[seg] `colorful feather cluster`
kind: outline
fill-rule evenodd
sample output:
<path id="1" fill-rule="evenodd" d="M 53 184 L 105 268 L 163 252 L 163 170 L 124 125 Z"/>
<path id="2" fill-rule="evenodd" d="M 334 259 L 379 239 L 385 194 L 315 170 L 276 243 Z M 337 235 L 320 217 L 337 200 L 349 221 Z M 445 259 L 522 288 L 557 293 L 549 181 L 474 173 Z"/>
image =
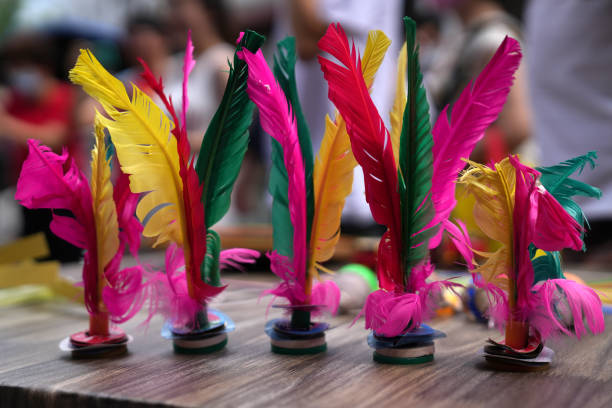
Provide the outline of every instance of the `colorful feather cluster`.
<path id="1" fill-rule="evenodd" d="M 164 94 L 162 80 L 155 78 L 145 64 L 143 77 L 161 100 L 171 119 L 146 94 L 132 84 L 133 93 L 130 99 L 123 84 L 107 72 L 89 51 L 83 50 L 69 77 L 102 105 L 107 116 L 97 115 L 99 121 L 108 131 L 113 141 L 122 170 L 130 176 L 130 189 L 135 193 L 146 193 L 137 206 L 136 213 L 144 225 L 143 236 L 156 238 L 154 246 L 170 241 L 166 256 L 166 274 L 162 281 L 160 308 L 175 327 L 193 327 L 200 321 L 197 316 L 208 300 L 223 290 L 219 277 L 220 259 L 252 262 L 258 252 L 247 250 L 237 250 L 221 255 L 219 236 L 210 229 L 228 210 L 231 191 L 248 143 L 248 129 L 253 107 L 245 93 L 247 66 L 235 57 L 223 99 L 205 135 L 197 166 L 191 154 L 186 132 L 185 115 L 188 106 L 187 83 L 189 74 L 194 65 L 192 54 L 193 47 L 189 38 L 185 55 L 181 120 L 177 116 L 171 100 Z M 264 39 L 254 32 L 247 32 L 238 44 L 238 49 L 245 47 L 256 50 Z"/>
<path id="2" fill-rule="evenodd" d="M 140 242 L 141 225 L 133 214 L 139 196 L 129 191 L 125 174 L 121 174 L 114 189 L 111 182 L 110 153 L 101 124 L 96 122 L 95 130 L 96 144 L 93 149 L 91 166 L 92 174 L 90 184 L 65 149 L 59 156 L 36 140 L 28 140 L 29 154 L 23 165 L 19 179 L 15 198 L 24 206 L 31 209 L 67 210 L 71 215 L 60 215 L 54 212 L 50 228 L 57 236 L 84 250 L 83 280 L 85 303 L 92 320 L 89 333 L 93 335 L 108 335 L 108 320 L 117 323 L 125 322 L 136 314 L 148 298 L 151 287 L 145 278 L 147 273 L 140 265 L 123 269 L 119 269 L 126 246 L 136 257 Z"/>
<path id="3" fill-rule="evenodd" d="M 364 170 L 366 195 L 374 220 L 388 228 L 379 243 L 377 273 L 381 289 L 369 295 L 364 309 L 367 328 L 371 328 L 379 335 L 393 337 L 419 327 L 430 311 L 430 298 L 444 286 L 454 286 L 449 282 L 425 282 L 434 269 L 429 260 L 429 250 L 439 245 L 441 233 L 446 230 L 453 235 L 463 236 L 464 228 L 448 221 L 454 205 L 455 181 L 464 164 L 461 158 L 468 157 L 488 126 L 495 120 L 504 103 L 520 60 L 519 46 L 516 41 L 506 38 L 487 66 L 475 81 L 467 86 L 454 106 L 449 120 L 447 106 L 431 131 L 428 105 L 418 62 L 418 47 L 415 42 L 415 23 L 406 17 L 405 22 L 407 40 L 398 61 L 398 87 L 391 115 L 392 131 L 388 132 L 368 93 L 368 88 L 360 73 L 361 67 L 355 46 L 350 47 L 342 26 L 333 23 L 319 43 L 320 48 L 334 57 L 339 63 L 323 57 L 318 57 L 329 87 L 329 97 L 344 117 L 355 157 Z M 463 246 L 462 253 L 469 257 L 470 253 Z"/>
<path id="4" fill-rule="evenodd" d="M 333 281 L 318 281 L 318 271 L 325 269 L 320 265 L 331 258 L 340 235 L 340 219 L 345 200 L 351 190 L 354 170 L 356 163 L 351 151 L 350 142 L 342 116 L 338 113 L 334 121 L 326 116 L 326 129 L 318 155 L 314 161 L 309 132 L 300 107 L 294 73 L 296 59 L 294 39 L 289 37 L 278 44 L 278 51 L 274 64 L 275 80 L 260 51 L 256 55 L 245 50 L 242 56 L 249 66 L 248 94 L 259 108 L 262 128 L 273 137 L 270 189 L 273 199 L 272 220 L 274 232 L 274 251 L 269 254 L 272 271 L 282 280 L 277 287 L 265 292 L 288 300 L 291 306 L 315 305 L 314 315 L 323 311 L 335 313 L 338 307 L 340 292 Z M 390 43 L 387 37 L 380 31 L 371 31 L 369 36 L 360 76 L 370 85 Z"/>
<path id="5" fill-rule="evenodd" d="M 485 258 L 484 263 L 474 269 L 476 285 L 487 290 L 491 304 L 490 317 L 501 327 L 511 330 L 508 322 L 513 321 L 529 324 L 539 339 L 545 339 L 559 333 L 580 337 L 587 332 L 585 321 L 590 331 L 596 334 L 603 331 L 604 325 L 600 299 L 593 290 L 579 283 L 563 279 L 558 251 L 564 248 L 583 250 L 582 238 L 584 217 L 579 207 L 570 198 L 576 194 L 599 198 L 600 190 L 568 177 L 576 171 L 581 170 L 588 163 L 594 164 L 595 153 L 590 153 L 554 166 L 542 169 L 541 173 L 522 164 L 517 157 L 510 157 L 496 164 L 491 168 L 474 163 L 462 176 L 460 181 L 466 185 L 467 191 L 475 196 L 474 215 L 479 228 L 492 239 L 500 243 L 500 248 L 493 253 L 477 253 Z"/>

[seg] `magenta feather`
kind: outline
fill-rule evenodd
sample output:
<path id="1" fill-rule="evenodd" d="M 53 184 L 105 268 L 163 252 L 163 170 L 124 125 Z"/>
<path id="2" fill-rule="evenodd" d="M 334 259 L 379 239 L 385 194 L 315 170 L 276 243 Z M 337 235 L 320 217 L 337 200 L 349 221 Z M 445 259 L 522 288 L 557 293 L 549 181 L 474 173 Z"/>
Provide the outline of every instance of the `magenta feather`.
<path id="1" fill-rule="evenodd" d="M 253 264 L 259 256 L 259 252 L 254 250 L 242 248 L 234 248 L 232 249 L 224 250 L 220 252 L 219 261 L 221 269 L 232 267 L 239 270 L 243 270 L 244 267 L 243 264 Z"/>
<path id="2" fill-rule="evenodd" d="M 184 57 L 183 70 L 182 95 L 182 106 L 181 119 L 182 131 L 186 133 L 186 113 L 189 105 L 188 90 L 188 78 L 195 65 L 195 62 L 193 58 L 193 54 L 194 48 L 191 37 L 191 30 L 189 30 L 188 33 L 187 43 Z"/>
<path id="3" fill-rule="evenodd" d="M 434 161 L 432 185 L 432 199 L 436 213 L 428 227 L 442 223 L 440 230 L 429 242 L 430 249 L 436 248 L 440 243 L 445 224 L 456 204 L 455 195 L 455 181 L 458 174 L 465 166 L 463 158 L 469 158 L 477 142 L 481 140 L 486 130 L 497 118 L 503 107 L 521 60 L 520 44 L 515 40 L 506 36 L 494 55 L 474 82 L 469 82 L 453 106 L 450 121 L 448 115 L 448 105 L 443 109 L 438 118 L 432 131 L 434 140 L 433 155 Z"/>
<path id="4" fill-rule="evenodd" d="M 574 335 L 578 338 L 588 333 L 584 322 L 588 323 L 588 328 L 594 334 L 602 333 L 606 327 L 602 312 L 602 304 L 600 298 L 594 290 L 586 286 L 571 280 L 561 279 L 554 279 L 540 282 L 533 287 L 536 306 L 531 312 L 529 319 L 530 324 L 538 331 L 543 338 L 548 338 L 558 334 Z"/>
<path id="5" fill-rule="evenodd" d="M 138 252 L 140 245 L 143 226 L 135 215 L 140 195 L 132 193 L 129 187 L 129 176 L 119 169 L 120 174 L 116 181 L 113 191 L 113 197 L 116 205 L 119 229 L 119 237 L 121 245 L 126 245 L 132 255 L 138 259 Z M 122 252 L 123 247 L 119 250 Z"/>
<path id="6" fill-rule="evenodd" d="M 290 218 L 293 225 L 293 257 L 290 261 L 277 254 L 269 254 L 273 272 L 283 280 L 277 289 L 269 292 L 276 295 L 285 297 L 293 304 L 303 304 L 308 302 L 305 292 L 307 251 L 306 236 L 306 196 L 304 163 L 300 148 L 295 119 L 290 106 L 280 87 L 276 81 L 260 50 L 255 55 L 245 48 L 237 55 L 246 62 L 248 66 L 247 94 L 259 109 L 262 128 L 280 144 L 283 150 L 284 162 L 289 181 L 288 192 L 288 198 Z"/>
<path id="7" fill-rule="evenodd" d="M 28 143 L 29 154 L 23 164 L 17 185 L 15 198 L 28 209 L 38 209 L 42 208 L 54 210 L 61 209 L 70 211 L 74 217 L 54 215 L 49 228 L 54 234 L 78 247 L 86 250 L 84 256 L 83 279 L 85 302 L 88 312 L 92 314 L 99 313 L 97 250 L 92 198 L 88 181 L 64 149 L 61 155 L 56 154 L 36 140 L 30 139 Z"/>
<path id="8" fill-rule="evenodd" d="M 582 228 L 563 208 L 551 194 L 542 186 L 537 183 L 540 172 L 522 164 L 517 157 L 511 156 L 509 161 L 516 170 L 515 199 L 513 218 L 513 228 L 514 236 L 513 240 L 515 259 L 514 281 L 516 285 L 516 306 L 513 312 L 515 318 L 526 321 L 530 312 L 535 306 L 535 300 L 531 293 L 534 280 L 534 272 L 529 253 L 529 246 L 532 242 L 538 248 L 549 251 L 559 251 L 565 248 L 581 250 L 583 243 L 581 238 Z"/>

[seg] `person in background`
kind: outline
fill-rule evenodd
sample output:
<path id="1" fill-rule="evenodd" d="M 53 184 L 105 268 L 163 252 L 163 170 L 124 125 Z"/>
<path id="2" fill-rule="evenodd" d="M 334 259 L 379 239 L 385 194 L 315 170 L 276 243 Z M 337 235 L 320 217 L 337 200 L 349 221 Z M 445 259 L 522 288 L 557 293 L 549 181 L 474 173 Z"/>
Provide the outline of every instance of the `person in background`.
<path id="1" fill-rule="evenodd" d="M 169 0 L 169 31 L 171 35 L 171 47 L 180 53 L 171 59 L 163 75 L 166 91 L 175 101 L 179 101 L 182 94 L 182 76 L 183 53 L 187 39 L 188 30 L 190 30 L 194 47 L 194 56 L 196 64 L 189 78 L 189 97 L 190 103 L 186 118 L 188 134 L 192 150 L 195 154 L 199 151 L 204 133 L 220 102 L 227 82 L 229 69 L 227 61 L 233 61 L 234 47 L 223 40 L 224 16 L 223 0 Z"/>
<path id="2" fill-rule="evenodd" d="M 523 160 L 534 162 L 533 144 L 530 140 L 531 128 L 531 117 L 527 94 L 525 49 L 520 21 L 505 10 L 505 0 L 424 0 L 429 7 L 442 13 L 452 11 L 458 17 L 463 29 L 460 35 L 453 34 L 456 39 L 452 42 L 454 50 L 454 60 L 433 97 L 438 111 L 442 110 L 446 105 L 454 102 L 466 85 L 478 75 L 493 55 L 506 35 L 521 41 L 523 52 L 523 58 L 505 105 L 496 122 L 488 129 L 484 139 L 474 150 L 471 159 L 480 162 L 499 161 L 511 153 L 520 153 Z"/>
<path id="3" fill-rule="evenodd" d="M 295 36 L 298 59 L 296 66 L 296 75 L 298 91 L 303 111 L 310 130 L 313 146 L 313 153 L 317 153 L 324 134 L 326 113 L 333 119 L 335 109 L 328 99 L 328 88 L 316 57 L 319 52 L 317 44 L 331 22 L 340 22 L 349 37 L 353 39 L 357 48 L 363 52 L 369 31 L 378 29 L 383 31 L 392 41 L 372 87 L 372 97 L 385 123 L 389 125 L 389 114 L 393 101 L 395 86 L 397 56 L 403 42 L 402 2 L 398 0 L 373 1 L 367 0 L 291 0 L 278 2 L 276 25 L 273 31 L 273 44 L 289 35 Z M 365 190 L 361 168 L 357 167 L 355 173 L 352 192 L 347 199 L 343 214 L 343 233 L 380 232 L 372 220 L 365 198 Z"/>
<path id="4" fill-rule="evenodd" d="M 24 32 L 15 34 L 7 40 L 2 48 L 2 68 L 8 84 L 8 90 L 0 102 L 0 141 L 6 157 L 12 159 L 9 168 L 10 184 L 15 185 L 23 162 L 27 155 L 27 140 L 36 139 L 58 152 L 65 146 L 78 163 L 81 169 L 88 160 L 80 155 L 79 140 L 75 135 L 72 117 L 75 100 L 75 91 L 70 85 L 59 80 L 52 75 L 52 70 L 57 57 L 53 43 L 41 34 Z M 46 232 L 53 258 L 64 260 L 73 260 L 78 258 L 80 251 L 76 248 L 55 237 L 49 230 L 51 215 L 50 210 L 30 210 L 22 207 L 24 216 L 23 235 L 28 235 L 40 231 Z"/>
<path id="5" fill-rule="evenodd" d="M 526 14 L 526 39 L 530 52 L 529 76 L 530 92 L 534 114 L 534 136 L 539 148 L 541 164 L 545 166 L 552 165 L 592 150 L 599 154 L 595 170 L 585 169 L 579 179 L 600 188 L 603 194 L 600 200 L 578 201 L 588 217 L 590 225 L 585 238 L 587 251 L 584 255 L 587 262 L 608 267 L 612 261 L 611 229 L 612 223 L 612 1 L 539 0 L 530 2 Z"/>

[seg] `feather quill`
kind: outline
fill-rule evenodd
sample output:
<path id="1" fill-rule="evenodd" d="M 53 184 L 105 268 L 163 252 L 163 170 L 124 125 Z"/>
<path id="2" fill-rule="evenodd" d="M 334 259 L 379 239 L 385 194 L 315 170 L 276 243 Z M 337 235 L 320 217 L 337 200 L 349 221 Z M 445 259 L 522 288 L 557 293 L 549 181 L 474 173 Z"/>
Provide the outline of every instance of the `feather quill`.
<path id="1" fill-rule="evenodd" d="M 431 124 L 429 116 L 429 108 L 418 61 L 418 46 L 416 42 L 416 25 L 414 21 L 406 17 L 404 20 L 406 32 L 407 52 L 407 98 L 403 116 L 402 129 L 400 136 L 399 177 L 399 196 L 401 212 L 402 260 L 404 273 L 403 280 L 403 287 L 407 286 L 410 279 L 411 270 L 425 259 L 428 254 L 428 241 L 437 230 L 438 225 L 429 225 L 434 216 L 434 209 L 431 197 L 433 166 Z M 408 288 L 413 291 L 418 288 Z"/>
<path id="2" fill-rule="evenodd" d="M 379 114 L 371 99 L 362 74 L 361 64 L 354 46 L 350 47 L 345 33 L 340 24 L 331 24 L 319 42 L 319 48 L 336 58 L 340 64 L 319 56 L 319 62 L 329 86 L 329 97 L 345 120 L 355 158 L 364 170 L 366 197 L 375 221 L 386 226 L 387 230 L 379 246 L 379 262 L 377 266 L 377 272 L 381 286 L 385 289 L 395 290 L 397 281 L 401 282 L 403 278 L 400 262 L 401 242 L 400 210 L 397 196 L 398 174 L 389 135 Z"/>
<path id="3" fill-rule="evenodd" d="M 229 77 L 222 100 L 204 136 L 195 168 L 203 187 L 202 200 L 205 205 L 205 227 L 210 228 L 225 215 L 230 206 L 231 191 L 238 175 L 243 158 L 248 146 L 249 136 L 248 129 L 252 121 L 254 105 L 249 99 L 246 92 L 248 72 L 246 64 L 235 55 L 233 63 L 229 68 Z M 237 47 L 238 51 L 244 47 L 254 52 L 263 44 L 263 37 L 250 30 L 245 33 Z"/>
<path id="4" fill-rule="evenodd" d="M 399 55 L 397 65 L 396 91 L 394 101 L 390 115 L 390 120 L 391 128 L 390 135 L 395 159 L 398 166 L 399 154 L 400 136 L 402 129 L 402 125 L 405 105 L 407 96 L 406 85 L 407 59 L 407 43 L 404 42 Z"/>
<path id="5" fill-rule="evenodd" d="M 184 126 L 180 126 L 172 105 L 166 99 L 162 98 L 174 120 L 170 120 L 152 100 L 137 87 L 133 85 L 133 96 L 129 98 L 123 85 L 106 71 L 89 51 L 83 49 L 70 75 L 72 82 L 83 86 L 84 90 L 101 103 L 109 117 L 98 116 L 99 120 L 108 130 L 112 139 L 123 171 L 130 175 L 130 187 L 133 193 L 147 193 L 139 202 L 136 212 L 145 225 L 143 235 L 157 238 L 155 245 L 171 240 L 183 248 L 185 255 L 188 293 L 191 297 L 201 303 L 220 292 L 224 287 L 213 287 L 203 282 L 200 276 L 200 269 L 206 250 L 206 243 L 203 210 L 198 211 L 198 202 L 201 208 L 201 188 L 194 170 L 189 161 L 189 147 Z M 161 81 L 155 81 L 149 70 L 145 69 L 144 78 L 148 80 L 155 91 L 163 95 Z M 187 66 L 190 57 L 186 57 Z"/>
<path id="6" fill-rule="evenodd" d="M 306 277 L 307 248 L 306 244 L 307 214 L 306 191 L 304 165 L 302 157 L 295 119 L 286 98 L 279 85 L 274 78 L 259 49 L 255 55 L 248 50 L 243 50 L 238 54 L 247 64 L 249 68 L 247 94 L 259 109 L 262 128 L 276 140 L 282 148 L 285 169 L 288 176 L 287 206 L 293 228 L 291 266 L 291 274 L 296 288 L 295 293 L 305 293 Z M 273 272 L 276 268 L 274 264 L 288 262 L 282 262 L 283 255 L 272 255 Z M 287 296 L 291 302 L 304 303 L 303 299 Z M 281 276 L 282 280 L 288 276 Z"/>
<path id="7" fill-rule="evenodd" d="M 287 37 L 277 44 L 277 51 L 274 56 L 274 63 L 273 68 L 274 76 L 287 99 L 288 104 L 291 106 L 296 121 L 298 136 L 304 164 L 307 207 L 307 242 L 309 242 L 314 214 L 315 200 L 313 185 L 313 169 L 314 163 L 312 145 L 309 129 L 306 120 L 302 111 L 297 91 L 297 85 L 295 75 L 295 67 L 297 60 L 294 37 Z M 272 140 L 275 145 L 275 152 L 279 152 L 278 141 Z"/>
<path id="8" fill-rule="evenodd" d="M 432 199 L 435 210 L 435 215 L 429 226 L 441 224 L 441 228 L 429 242 L 430 250 L 439 245 L 446 222 L 456 204 L 455 195 L 455 182 L 459 173 L 465 166 L 464 158 L 469 158 L 477 142 L 481 140 L 486 129 L 496 120 L 504 105 L 521 59 L 520 44 L 515 40 L 506 36 L 494 55 L 476 79 L 468 84 L 454 104 L 449 119 L 448 106 L 442 110 L 433 129 L 433 164 Z"/>
<path id="9" fill-rule="evenodd" d="M 317 265 L 328 260 L 333 256 L 334 250 L 340 236 L 340 225 L 342 210 L 347 196 L 351 191 L 353 179 L 353 170 L 357 163 L 351 150 L 350 142 L 345 123 L 341 115 L 337 113 L 334 122 L 326 115 L 326 128 L 319 152 L 315 160 L 314 173 L 315 209 L 310 240 L 308 273 L 313 277 L 317 277 Z M 363 56 L 361 60 L 362 72 L 366 86 L 370 88 L 374 80 L 375 75 L 382 62 L 391 40 L 381 31 L 370 31 Z"/>

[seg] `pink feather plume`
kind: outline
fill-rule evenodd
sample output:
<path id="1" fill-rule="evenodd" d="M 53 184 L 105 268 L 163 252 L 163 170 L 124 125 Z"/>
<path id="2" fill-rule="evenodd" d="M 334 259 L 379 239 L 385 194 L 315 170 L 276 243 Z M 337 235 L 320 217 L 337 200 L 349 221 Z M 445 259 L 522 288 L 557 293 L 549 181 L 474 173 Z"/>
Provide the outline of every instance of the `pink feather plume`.
<path id="1" fill-rule="evenodd" d="M 36 140 L 30 139 L 28 143 L 29 154 L 23 164 L 17 185 L 15 198 L 25 207 L 31 209 L 61 209 L 70 211 L 74 217 L 54 215 L 50 227 L 51 231 L 57 236 L 78 247 L 86 250 L 84 256 L 83 281 L 85 296 L 85 302 L 88 312 L 94 314 L 99 312 L 97 257 L 97 251 L 92 199 L 88 181 L 64 149 L 61 155 L 56 154 Z"/>
<path id="2" fill-rule="evenodd" d="M 248 66 L 247 94 L 259 109 L 262 128 L 280 144 L 283 150 L 284 162 L 289 179 L 288 196 L 290 218 L 294 228 L 293 241 L 293 259 L 289 260 L 276 253 L 269 254 L 273 272 L 283 280 L 277 289 L 273 289 L 270 293 L 287 298 L 292 304 L 305 304 L 308 300 L 305 293 L 307 252 L 306 237 L 306 197 L 304 163 L 300 148 L 295 119 L 289 104 L 266 62 L 260 49 L 255 55 L 245 48 L 237 55 L 246 62 Z"/>
<path id="3" fill-rule="evenodd" d="M 453 106 L 450 121 L 448 115 L 448 105 L 442 110 L 432 130 L 434 143 L 433 152 L 434 160 L 432 186 L 432 199 L 436 213 L 428 228 L 441 223 L 439 231 L 429 242 L 430 249 L 436 248 L 440 242 L 449 217 L 456 204 L 455 195 L 455 183 L 458 173 L 466 166 L 462 158 L 469 158 L 477 142 L 481 140 L 487 128 L 496 120 L 504 105 L 514 79 L 514 73 L 518 69 L 521 59 L 520 44 L 515 40 L 506 36 L 494 55 L 474 82 L 469 82 Z"/>

